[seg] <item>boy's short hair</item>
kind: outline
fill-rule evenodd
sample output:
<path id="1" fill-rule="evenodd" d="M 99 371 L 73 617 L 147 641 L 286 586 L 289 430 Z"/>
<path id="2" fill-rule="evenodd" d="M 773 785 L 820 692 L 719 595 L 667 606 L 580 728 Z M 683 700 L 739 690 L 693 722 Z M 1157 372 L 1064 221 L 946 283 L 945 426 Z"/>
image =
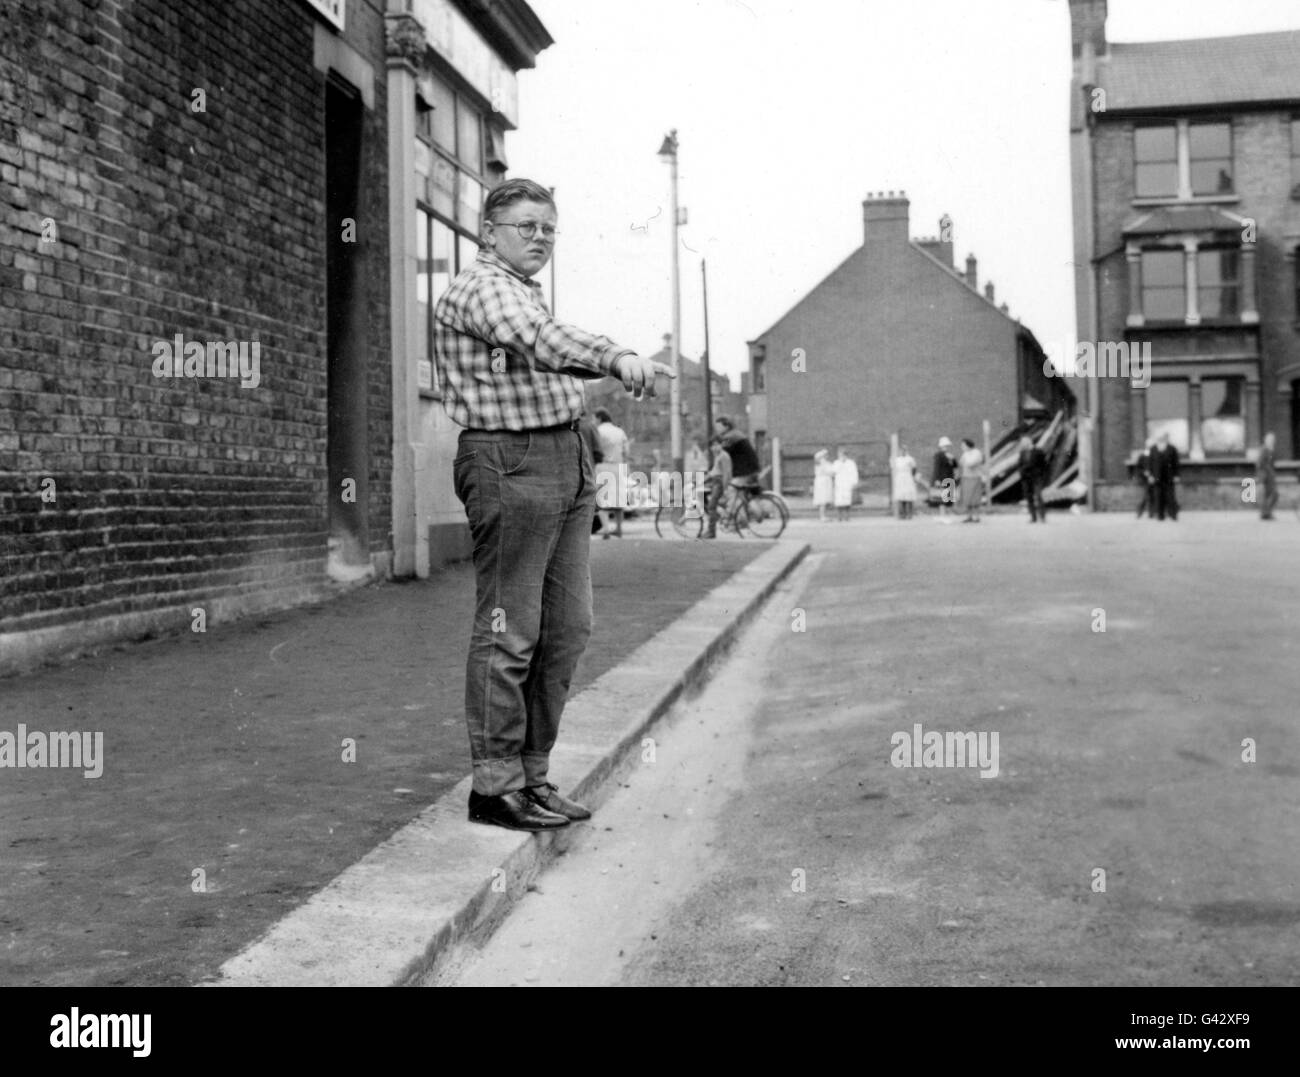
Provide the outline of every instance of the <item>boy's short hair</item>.
<path id="1" fill-rule="evenodd" d="M 594 418 L 599 422 L 612 422 L 612 414 L 606 409 L 601 407 L 594 410 Z"/>
<path id="2" fill-rule="evenodd" d="M 726 429 L 731 430 L 735 429 L 734 421 L 728 416 L 724 415 L 719 415 L 714 418 L 715 424 L 720 424 L 726 427 Z"/>
<path id="3" fill-rule="evenodd" d="M 554 199 L 549 190 L 534 181 L 524 178 L 517 178 L 504 181 L 489 192 L 483 205 L 483 220 L 495 222 L 495 214 L 513 204 L 522 201 L 534 201 L 556 208 Z"/>

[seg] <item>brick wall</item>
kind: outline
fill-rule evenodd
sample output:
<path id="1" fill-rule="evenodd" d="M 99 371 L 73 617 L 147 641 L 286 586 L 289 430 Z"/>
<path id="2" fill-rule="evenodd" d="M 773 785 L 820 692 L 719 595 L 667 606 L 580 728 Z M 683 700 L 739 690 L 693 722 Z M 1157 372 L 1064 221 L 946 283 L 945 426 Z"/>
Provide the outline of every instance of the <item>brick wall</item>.
<path id="1" fill-rule="evenodd" d="M 228 613 L 295 602 L 322 585 L 327 553 L 324 75 L 313 67 L 314 16 L 306 5 L 279 0 L 130 0 L 0 0 L 0 377 L 0 626 L 12 634 L 109 619 L 108 635 L 132 631 L 149 612 L 175 615 L 197 604 Z M 347 39 L 375 69 L 375 110 L 366 115 L 358 254 L 367 260 L 370 464 L 368 506 L 372 551 L 390 549 L 391 399 L 388 352 L 383 25 L 378 6 L 349 2 Z M 187 341 L 259 341 L 260 385 L 242 389 L 238 379 L 157 379 L 152 346 L 179 334 Z M 206 112 L 194 111 L 194 89 L 206 91 Z"/>

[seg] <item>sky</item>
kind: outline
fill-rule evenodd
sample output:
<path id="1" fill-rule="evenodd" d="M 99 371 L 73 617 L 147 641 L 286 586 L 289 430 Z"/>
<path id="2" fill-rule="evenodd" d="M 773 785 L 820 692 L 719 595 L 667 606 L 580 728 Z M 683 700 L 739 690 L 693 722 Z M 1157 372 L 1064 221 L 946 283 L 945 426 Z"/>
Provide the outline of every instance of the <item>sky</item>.
<path id="1" fill-rule="evenodd" d="M 710 352 L 713 368 L 737 377 L 748 364 L 747 342 L 767 329 L 862 243 L 862 201 L 869 192 L 906 190 L 913 237 L 936 234 L 943 214 L 952 217 L 956 265 L 975 253 L 981 282 L 994 281 L 997 297 L 1047 345 L 1073 346 L 1075 328 L 1068 130 L 1070 36 L 1067 0 L 655 0 L 529 0 L 557 43 L 540 54 L 536 69 L 520 72 L 520 128 L 506 140 L 510 172 L 555 188 L 560 218 L 555 267 L 557 316 L 649 355 L 671 328 L 670 172 L 657 152 L 668 129 L 678 128 L 680 200 L 689 221 L 681 230 L 682 352 L 696 358 L 704 346 L 700 259 L 708 263 Z M 1300 29 L 1297 0 L 1110 0 L 1108 34 L 1111 41 L 1150 41 Z"/>

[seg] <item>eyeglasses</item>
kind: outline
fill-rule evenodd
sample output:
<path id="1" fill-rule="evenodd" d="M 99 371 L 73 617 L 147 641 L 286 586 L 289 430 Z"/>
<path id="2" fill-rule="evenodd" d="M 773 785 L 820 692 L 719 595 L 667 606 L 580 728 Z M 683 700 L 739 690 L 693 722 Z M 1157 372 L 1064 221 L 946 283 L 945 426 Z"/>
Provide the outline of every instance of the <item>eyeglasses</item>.
<path id="1" fill-rule="evenodd" d="M 517 228 L 522 239 L 530 240 L 536 237 L 539 227 L 543 238 L 549 241 L 553 241 L 558 233 L 555 227 L 549 224 L 543 224 L 539 226 L 539 222 L 529 221 L 520 222 L 490 221 L 495 225 L 503 225 Z"/>

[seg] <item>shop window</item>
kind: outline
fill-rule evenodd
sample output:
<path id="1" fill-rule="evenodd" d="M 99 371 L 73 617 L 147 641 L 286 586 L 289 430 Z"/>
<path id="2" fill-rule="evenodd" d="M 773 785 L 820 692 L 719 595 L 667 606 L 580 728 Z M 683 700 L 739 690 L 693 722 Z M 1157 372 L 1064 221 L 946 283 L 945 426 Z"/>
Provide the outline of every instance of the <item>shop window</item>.
<path id="1" fill-rule="evenodd" d="M 1202 380 L 1202 407 L 1201 438 L 1203 450 L 1207 456 L 1222 455 L 1239 456 L 1246 452 L 1244 396 L 1244 379 L 1239 377 L 1207 379 Z"/>

